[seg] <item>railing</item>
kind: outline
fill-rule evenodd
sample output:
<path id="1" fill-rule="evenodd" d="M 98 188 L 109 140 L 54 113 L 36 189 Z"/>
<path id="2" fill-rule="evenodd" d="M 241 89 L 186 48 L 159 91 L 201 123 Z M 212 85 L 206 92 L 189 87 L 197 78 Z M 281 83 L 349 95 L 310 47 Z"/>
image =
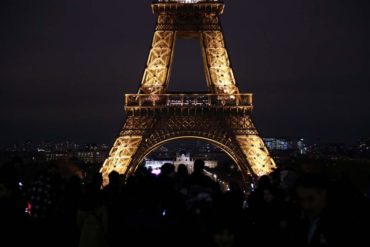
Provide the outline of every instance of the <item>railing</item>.
<path id="1" fill-rule="evenodd" d="M 154 13 L 171 13 L 186 12 L 195 13 L 200 11 L 205 12 L 221 14 L 224 8 L 224 1 L 220 0 L 153 0 L 152 3 L 152 9 Z"/>
<path id="2" fill-rule="evenodd" d="M 184 94 L 178 93 L 180 94 L 125 94 L 125 107 L 128 108 L 244 108 L 252 108 L 252 94 Z"/>

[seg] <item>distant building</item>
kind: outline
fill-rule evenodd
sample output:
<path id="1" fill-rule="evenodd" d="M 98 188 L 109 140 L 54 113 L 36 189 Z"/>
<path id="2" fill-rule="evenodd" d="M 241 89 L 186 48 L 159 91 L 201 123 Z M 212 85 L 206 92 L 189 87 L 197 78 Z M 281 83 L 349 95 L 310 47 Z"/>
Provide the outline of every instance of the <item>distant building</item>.
<path id="1" fill-rule="evenodd" d="M 77 157 L 78 159 L 83 161 L 86 163 L 92 163 L 96 164 L 97 163 L 103 163 L 107 156 L 107 152 L 97 151 L 81 151 L 77 153 Z"/>
<path id="2" fill-rule="evenodd" d="M 309 149 L 308 148 L 303 138 L 286 138 L 283 137 L 279 138 L 263 138 L 265 142 L 266 145 L 273 154 L 278 155 L 304 155 L 308 154 Z"/>
<path id="3" fill-rule="evenodd" d="M 357 145 L 357 147 L 356 148 L 361 155 L 366 154 L 364 155 L 369 155 L 370 153 L 370 138 L 362 138 Z"/>
<path id="4" fill-rule="evenodd" d="M 72 158 L 72 155 L 70 153 L 66 153 L 50 152 L 52 153 L 46 153 L 46 155 L 45 153 L 46 161 L 50 162 L 48 161 L 54 161 L 67 159 Z"/>
<path id="5" fill-rule="evenodd" d="M 308 148 L 306 144 L 305 143 L 303 138 L 302 138 L 298 140 L 297 145 L 298 152 L 300 155 L 304 155 L 308 153 Z"/>
<path id="6" fill-rule="evenodd" d="M 294 145 L 292 140 L 287 138 L 264 138 L 264 141 L 267 147 L 272 151 L 285 151 L 294 149 Z"/>
<path id="7" fill-rule="evenodd" d="M 106 158 L 108 154 L 108 151 L 104 150 L 85 150 L 61 152 L 55 151 L 46 151 L 42 149 L 38 149 L 38 152 L 43 152 L 45 155 L 46 161 L 53 161 L 66 159 L 75 158 L 84 162 L 84 163 L 91 164 L 103 163 Z"/>
<path id="8" fill-rule="evenodd" d="M 168 163 L 172 164 L 175 166 L 175 170 L 177 170 L 177 168 L 180 164 L 184 164 L 187 168 L 189 173 L 193 172 L 194 163 L 194 159 L 191 158 L 190 153 L 186 154 L 181 154 L 180 156 L 179 152 L 176 156 L 175 160 L 158 160 L 146 159 L 145 162 L 144 167 L 152 169 L 153 174 L 158 174 L 160 173 L 160 169 L 163 164 Z M 205 160 L 205 166 L 210 168 L 214 168 L 218 166 L 218 162 L 214 160 Z"/>

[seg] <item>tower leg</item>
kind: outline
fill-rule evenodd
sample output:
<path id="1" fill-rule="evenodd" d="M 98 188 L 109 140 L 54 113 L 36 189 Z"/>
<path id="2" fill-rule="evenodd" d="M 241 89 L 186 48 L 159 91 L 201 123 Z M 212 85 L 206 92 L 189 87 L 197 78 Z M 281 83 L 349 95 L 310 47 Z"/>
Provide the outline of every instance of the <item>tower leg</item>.
<path id="1" fill-rule="evenodd" d="M 135 116 L 127 116 L 125 123 L 119 136 L 116 140 L 113 146 L 110 151 L 109 156 L 105 161 L 100 171 L 103 176 L 103 185 L 109 184 L 109 175 L 112 171 L 116 171 L 121 174 L 125 174 L 130 166 L 132 159 L 137 152 L 138 148 L 142 141 L 144 133 L 149 129 L 153 122 L 153 118 L 149 117 Z"/>
<path id="2" fill-rule="evenodd" d="M 204 61 L 206 64 L 206 77 L 208 84 L 210 88 L 214 93 L 225 94 L 237 94 L 239 91 L 236 85 L 234 75 L 230 63 L 227 50 L 225 46 L 224 40 L 222 31 L 205 31 L 201 32 L 201 41 L 203 57 Z"/>
<path id="3" fill-rule="evenodd" d="M 260 136 L 252 120 L 251 116 L 248 112 L 247 114 L 235 115 L 228 118 L 228 122 L 229 128 L 233 130 L 234 136 L 248 163 L 253 172 L 257 177 L 268 174 L 276 167 L 274 160 L 272 159 L 266 146 L 263 140 Z"/>
<path id="4" fill-rule="evenodd" d="M 276 166 L 267 149 L 261 137 L 257 135 L 237 135 L 236 138 L 250 166 L 253 171 L 258 177 L 264 175 L 269 174 Z"/>
<path id="5" fill-rule="evenodd" d="M 175 31 L 155 31 L 150 52 L 149 53 L 147 64 L 144 73 L 142 80 L 140 89 L 140 93 L 149 94 L 157 94 L 164 93 L 167 87 L 170 73 L 170 66 L 172 61 L 173 55 L 173 48 L 175 44 Z"/>

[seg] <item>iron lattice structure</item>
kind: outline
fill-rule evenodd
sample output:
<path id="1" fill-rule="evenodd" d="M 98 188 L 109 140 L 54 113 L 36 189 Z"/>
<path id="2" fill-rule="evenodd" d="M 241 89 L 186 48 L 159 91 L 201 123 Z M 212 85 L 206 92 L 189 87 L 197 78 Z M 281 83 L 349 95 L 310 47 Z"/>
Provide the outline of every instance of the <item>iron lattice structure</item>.
<path id="1" fill-rule="evenodd" d="M 138 93 L 125 95 L 125 103 L 126 119 L 122 129 L 101 169 L 105 184 L 109 183 L 108 178 L 109 173 L 114 170 L 126 176 L 132 175 L 145 156 L 157 147 L 169 141 L 180 138 L 198 138 L 209 142 L 221 148 L 233 159 L 240 169 L 245 180 L 270 173 L 275 166 L 275 164 L 251 119 L 252 103 L 252 94 L 241 94 L 238 89 L 225 45 L 219 18 L 224 9 L 224 3 L 220 1 L 164 1 L 152 2 L 152 10 L 157 17 L 157 21 L 152 43 L 143 77 Z M 167 93 L 167 88 L 170 76 L 175 44 L 178 38 L 191 38 L 200 40 L 205 74 L 209 92 L 202 94 L 176 93 Z"/>

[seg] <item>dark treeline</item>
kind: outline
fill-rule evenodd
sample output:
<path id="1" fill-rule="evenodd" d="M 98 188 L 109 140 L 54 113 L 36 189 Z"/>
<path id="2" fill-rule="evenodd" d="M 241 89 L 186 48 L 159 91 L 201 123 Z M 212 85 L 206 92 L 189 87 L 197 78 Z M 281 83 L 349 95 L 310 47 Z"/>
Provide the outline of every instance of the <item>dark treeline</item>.
<path id="1" fill-rule="evenodd" d="M 298 174 L 295 170 L 278 169 L 268 176 L 261 177 L 253 192 L 245 194 L 237 183 L 230 182 L 228 191 L 222 192 L 219 185 L 203 173 L 204 162 L 198 159 L 194 165 L 194 172 L 190 175 L 185 165 L 179 165 L 177 172 L 172 164 L 164 164 L 158 177 L 141 166 L 136 173 L 126 181 L 116 172 L 112 172 L 109 177 L 111 183 L 102 189 L 102 174 L 96 173 L 83 180 L 76 176 L 62 178 L 54 167 L 50 166 L 38 174 L 26 185 L 21 185 L 15 165 L 11 163 L 0 166 L 0 246 L 60 246 L 83 247 L 150 246 L 295 246 L 369 246 L 369 196 L 358 191 L 345 174 L 335 182 L 324 174 L 314 173 Z"/>

